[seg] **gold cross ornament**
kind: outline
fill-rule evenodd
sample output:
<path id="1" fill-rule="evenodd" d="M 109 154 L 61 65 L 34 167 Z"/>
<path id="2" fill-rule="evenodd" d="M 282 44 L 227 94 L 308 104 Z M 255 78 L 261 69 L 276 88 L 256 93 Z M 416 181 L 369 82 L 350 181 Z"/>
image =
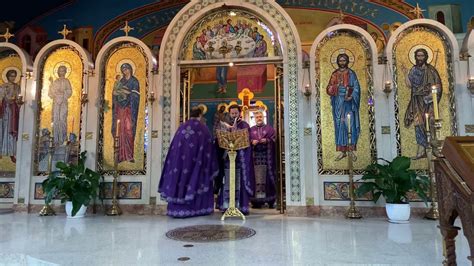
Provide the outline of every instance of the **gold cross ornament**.
<path id="1" fill-rule="evenodd" d="M 128 21 L 125 21 L 125 26 L 122 28 L 119 29 L 125 32 L 125 36 L 128 36 L 129 32 L 133 30 L 134 30 L 134 28 L 129 26 L 128 23 Z"/>
<path id="2" fill-rule="evenodd" d="M 9 42 L 9 39 L 15 36 L 15 35 L 10 33 L 9 30 L 9 28 L 6 28 L 6 32 L 2 35 L 0 35 L 0 37 L 4 38 L 5 40 L 5 42 Z"/>
<path id="3" fill-rule="evenodd" d="M 63 25 L 63 29 L 62 31 L 58 31 L 59 34 L 63 35 L 63 39 L 66 39 L 67 35 L 73 32 L 69 30 L 68 30 L 65 24 Z"/>
<path id="4" fill-rule="evenodd" d="M 414 13 L 416 17 L 416 19 L 419 19 L 423 17 L 423 12 L 427 10 L 425 10 L 420 8 L 419 4 L 417 3 L 415 8 L 410 11 L 410 13 Z"/>
<path id="5" fill-rule="evenodd" d="M 343 13 L 342 9 L 340 9 L 339 12 L 339 16 L 338 16 L 341 22 L 343 22 L 345 17 L 347 16 Z"/>

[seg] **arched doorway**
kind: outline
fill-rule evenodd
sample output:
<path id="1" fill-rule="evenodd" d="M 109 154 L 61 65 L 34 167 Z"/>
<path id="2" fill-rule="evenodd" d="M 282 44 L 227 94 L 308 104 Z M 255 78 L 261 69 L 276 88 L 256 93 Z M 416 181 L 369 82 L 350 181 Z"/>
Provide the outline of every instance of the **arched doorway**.
<path id="1" fill-rule="evenodd" d="M 288 205 L 302 205 L 304 200 L 303 182 L 300 176 L 301 163 L 300 142 L 302 133 L 299 129 L 299 91 L 302 69 L 300 60 L 301 56 L 300 43 L 295 27 L 286 13 L 280 6 L 273 1 L 262 1 L 247 3 L 243 3 L 239 1 L 228 1 L 224 4 L 213 1 L 192 1 L 177 14 L 165 33 L 159 57 L 159 81 L 161 89 L 162 103 L 160 110 L 162 125 L 161 136 L 161 159 L 166 156 L 171 139 L 182 118 L 186 116 L 186 109 L 191 103 L 186 103 L 188 96 L 182 97 L 182 93 L 187 93 L 181 88 L 182 80 L 182 73 L 187 73 L 189 79 L 190 69 L 207 67 L 211 68 L 227 66 L 231 63 L 238 66 L 261 65 L 270 65 L 276 70 L 281 71 L 281 88 L 282 96 L 277 105 L 283 107 L 285 111 L 281 115 L 284 121 L 281 125 L 281 148 L 285 150 L 280 162 L 286 162 L 281 170 L 286 176 L 284 185 L 287 189 L 283 194 Z M 262 23 L 257 31 L 266 27 L 273 34 L 272 43 L 268 47 L 280 46 L 277 52 L 269 53 L 265 56 L 251 57 L 229 56 L 224 49 L 219 51 L 220 56 L 206 57 L 206 51 L 199 60 L 193 60 L 192 47 L 186 46 L 187 42 L 200 41 L 195 39 L 196 34 L 190 34 L 195 26 L 204 20 L 210 15 L 215 15 L 220 12 L 226 12 L 231 16 L 231 12 L 244 13 L 252 16 Z M 190 50 L 191 56 L 186 57 L 183 50 L 185 46 Z M 204 50 L 216 52 L 207 45 Z M 234 39 L 233 48 L 238 45 Z M 221 42 L 219 48 L 224 47 Z"/>

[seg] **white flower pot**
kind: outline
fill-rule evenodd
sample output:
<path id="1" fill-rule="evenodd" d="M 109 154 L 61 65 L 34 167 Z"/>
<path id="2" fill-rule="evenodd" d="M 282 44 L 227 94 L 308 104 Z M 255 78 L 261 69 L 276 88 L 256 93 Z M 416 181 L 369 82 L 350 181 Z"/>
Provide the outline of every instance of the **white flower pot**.
<path id="1" fill-rule="evenodd" d="M 84 217 L 87 209 L 87 206 L 82 205 L 78 212 L 77 212 L 75 216 L 72 216 L 72 211 L 73 207 L 72 205 L 72 201 L 67 201 L 65 207 L 66 213 L 68 218 L 80 218 Z"/>
<path id="2" fill-rule="evenodd" d="M 391 204 L 387 203 L 385 207 L 389 222 L 396 223 L 408 223 L 410 216 L 410 205 L 408 204 Z"/>

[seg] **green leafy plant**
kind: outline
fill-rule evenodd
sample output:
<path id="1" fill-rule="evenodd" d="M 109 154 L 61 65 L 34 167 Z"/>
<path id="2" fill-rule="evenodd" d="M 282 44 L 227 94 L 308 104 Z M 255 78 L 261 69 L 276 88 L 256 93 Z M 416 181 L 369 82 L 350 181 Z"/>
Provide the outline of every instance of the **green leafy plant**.
<path id="1" fill-rule="evenodd" d="M 411 162 L 410 158 L 402 156 L 398 156 L 391 162 L 384 159 L 378 159 L 385 162 L 386 164 L 373 163 L 365 169 L 366 174 L 361 178 L 364 182 L 361 186 L 356 189 L 356 193 L 359 197 L 368 193 L 372 193 L 374 202 L 377 202 L 381 195 L 384 197 L 387 203 L 398 204 L 408 203 L 409 199 L 406 194 L 410 191 L 414 191 L 426 203 L 428 199 L 426 192 L 429 189 L 430 181 L 427 176 L 418 176 L 414 170 L 409 169 Z"/>
<path id="2" fill-rule="evenodd" d="M 85 167 L 86 155 L 85 151 L 81 153 L 77 164 L 69 164 L 62 162 L 57 162 L 56 165 L 57 170 L 50 173 L 47 179 L 43 181 L 42 185 L 45 196 L 45 201 L 48 205 L 53 199 L 57 198 L 61 199 L 61 203 L 68 201 L 72 201 L 72 216 L 76 215 L 82 205 L 87 206 L 91 200 L 95 199 L 98 193 L 100 174 L 90 169 Z"/>

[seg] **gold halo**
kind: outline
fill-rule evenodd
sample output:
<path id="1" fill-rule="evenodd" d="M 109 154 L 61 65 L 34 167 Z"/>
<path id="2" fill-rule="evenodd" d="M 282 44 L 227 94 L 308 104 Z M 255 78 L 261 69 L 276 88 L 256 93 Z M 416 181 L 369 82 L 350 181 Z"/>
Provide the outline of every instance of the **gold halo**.
<path id="1" fill-rule="evenodd" d="M 338 69 L 339 67 L 337 64 L 337 58 L 340 54 L 345 53 L 349 56 L 348 68 L 349 67 L 350 69 L 354 65 L 355 59 L 354 53 L 348 49 L 342 48 L 334 51 L 331 56 L 331 63 L 334 69 Z"/>
<path id="2" fill-rule="evenodd" d="M 60 66 L 65 66 L 67 71 L 65 75 L 65 78 L 68 78 L 70 76 L 72 69 L 71 64 L 65 61 L 60 61 L 54 66 L 53 71 L 53 75 L 55 79 L 59 78 L 57 72 Z"/>
<path id="3" fill-rule="evenodd" d="M 237 105 L 239 104 L 235 101 L 231 101 L 226 107 L 226 112 L 229 112 L 229 107 L 233 105 Z"/>
<path id="4" fill-rule="evenodd" d="M 200 105 L 196 106 L 202 110 L 202 113 L 203 115 L 206 114 L 208 109 L 206 105 L 204 104 L 198 104 Z"/>
<path id="5" fill-rule="evenodd" d="M 10 66 L 5 68 L 2 73 L 2 81 L 3 79 L 4 83 L 8 83 L 8 80 L 6 75 L 8 71 L 13 70 L 14 70 L 18 73 L 17 74 L 16 78 L 14 82 L 17 83 L 20 81 L 21 77 L 21 73 L 20 69 L 16 67 Z"/>
<path id="6" fill-rule="evenodd" d="M 134 62 L 130 59 L 126 58 L 119 61 L 116 66 L 116 74 L 118 74 L 122 75 L 121 68 L 121 66 L 125 63 L 127 63 L 131 65 L 132 67 L 132 73 L 130 74 L 134 75 L 136 70 L 136 66 Z"/>
<path id="7" fill-rule="evenodd" d="M 424 49 L 428 52 L 428 56 L 427 63 L 430 64 L 433 60 L 433 50 L 429 47 L 427 45 L 421 44 L 420 44 L 413 46 L 410 50 L 408 55 L 410 62 L 414 65 L 416 65 L 416 61 L 414 53 L 417 49 L 423 48 Z"/>
<path id="8" fill-rule="evenodd" d="M 218 103 L 216 110 L 217 108 L 217 112 L 223 105 L 227 110 L 227 104 L 225 103 L 220 103 L 219 105 Z"/>

